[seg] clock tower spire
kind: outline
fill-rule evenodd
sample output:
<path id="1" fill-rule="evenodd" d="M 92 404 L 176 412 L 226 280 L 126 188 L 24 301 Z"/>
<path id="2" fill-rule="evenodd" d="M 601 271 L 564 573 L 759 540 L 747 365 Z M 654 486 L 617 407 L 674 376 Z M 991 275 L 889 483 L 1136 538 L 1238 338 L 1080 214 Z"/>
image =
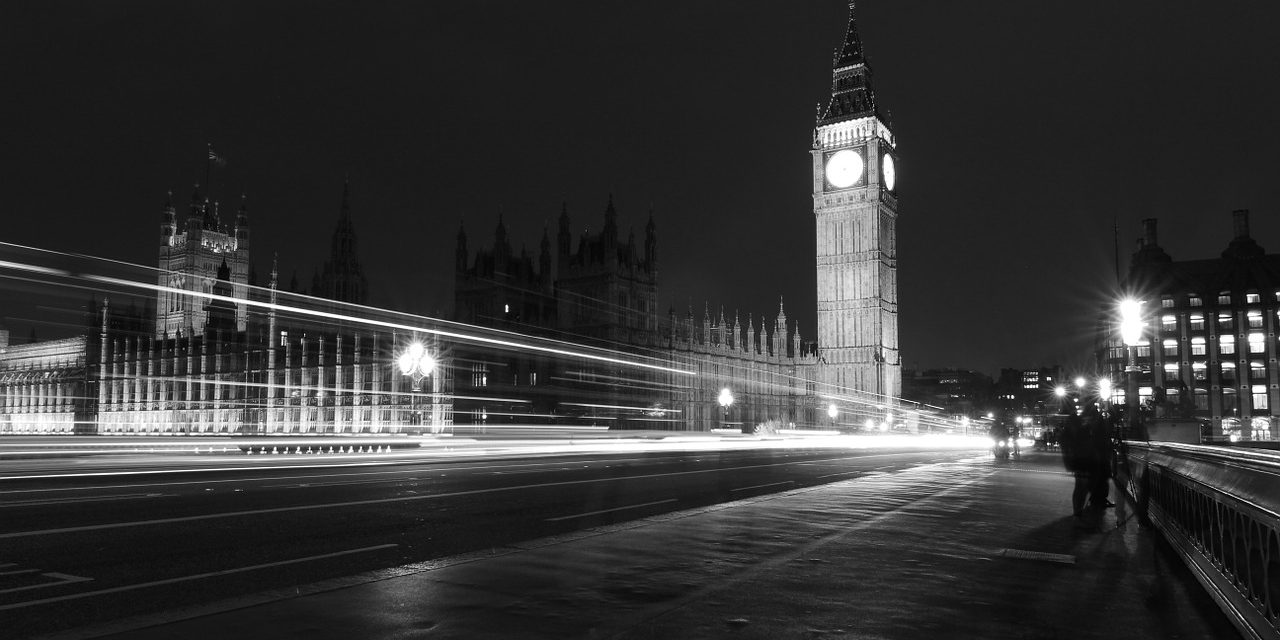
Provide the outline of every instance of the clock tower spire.
<path id="1" fill-rule="evenodd" d="M 901 365 L 898 342 L 898 316 L 896 248 L 897 193 L 896 188 L 896 139 L 886 118 L 881 117 L 872 84 L 872 76 L 857 29 L 854 3 L 850 0 L 848 25 L 842 45 L 833 58 L 831 97 L 825 108 L 819 111 L 811 148 L 817 261 L 818 341 L 824 363 L 820 379 L 833 393 L 869 393 L 891 399 L 901 395 Z"/>

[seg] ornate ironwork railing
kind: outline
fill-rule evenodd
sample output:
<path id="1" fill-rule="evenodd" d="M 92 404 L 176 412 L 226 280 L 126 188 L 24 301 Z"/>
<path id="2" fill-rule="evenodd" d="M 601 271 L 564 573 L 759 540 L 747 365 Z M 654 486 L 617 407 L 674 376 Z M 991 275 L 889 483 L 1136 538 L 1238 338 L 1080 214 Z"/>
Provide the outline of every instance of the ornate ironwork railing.
<path id="1" fill-rule="evenodd" d="M 1127 472 L 1127 489 L 1138 502 L 1139 512 L 1157 527 L 1185 560 L 1189 568 L 1246 638 L 1280 638 L 1280 452 L 1172 443 L 1145 443 L 1128 441 L 1123 444 L 1119 463 Z"/>

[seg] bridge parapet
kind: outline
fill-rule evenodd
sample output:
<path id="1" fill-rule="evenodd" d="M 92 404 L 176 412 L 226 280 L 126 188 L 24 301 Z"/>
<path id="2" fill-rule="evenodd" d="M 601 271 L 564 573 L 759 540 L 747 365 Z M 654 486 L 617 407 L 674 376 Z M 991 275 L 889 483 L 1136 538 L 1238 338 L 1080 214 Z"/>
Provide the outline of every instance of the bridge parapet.
<path id="1" fill-rule="evenodd" d="M 1280 452 L 1170 443 L 1126 442 L 1127 456 L 1121 456 L 1121 465 L 1127 465 L 1130 491 L 1138 501 L 1140 512 L 1145 513 L 1183 558 L 1188 567 L 1246 638 L 1280 638 Z"/>

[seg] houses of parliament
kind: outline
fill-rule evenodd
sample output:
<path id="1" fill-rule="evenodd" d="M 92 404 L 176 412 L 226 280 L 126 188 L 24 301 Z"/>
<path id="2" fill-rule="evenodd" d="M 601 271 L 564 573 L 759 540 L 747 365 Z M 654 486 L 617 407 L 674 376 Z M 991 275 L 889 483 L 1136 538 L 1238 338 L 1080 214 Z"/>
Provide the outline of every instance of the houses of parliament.
<path id="1" fill-rule="evenodd" d="M 648 212 L 643 238 L 619 233 L 620 208 L 611 200 L 603 204 L 600 233 L 574 232 L 591 219 L 561 206 L 555 229 L 545 229 L 537 255 L 514 251 L 501 215 L 486 232 L 460 227 L 456 242 L 454 322 L 618 354 L 585 362 L 537 351 L 501 350 L 435 337 L 429 346 L 441 359 L 428 381 L 403 375 L 393 363 L 416 333 L 341 318 L 368 298 L 348 189 L 344 186 L 328 258 L 303 298 L 295 280 L 283 288 L 276 263 L 264 285 L 255 281 L 249 253 L 262 245 L 251 231 L 249 206 L 243 198 L 233 217 L 197 190 L 182 211 L 169 198 L 161 209 L 153 313 L 98 299 L 82 336 L 16 345 L 0 332 L 0 433 L 93 433 L 114 434 L 235 433 L 247 434 L 433 432 L 508 423 L 588 425 L 622 429 L 708 430 L 861 425 L 901 394 L 896 281 L 896 142 L 889 120 L 881 113 L 851 7 L 848 27 L 833 60 L 831 96 L 815 121 L 811 149 L 816 265 L 818 335 L 803 338 L 783 306 L 742 316 L 719 309 L 660 309 L 658 215 Z M 726 389 L 737 399 L 730 405 L 719 400 Z M 283 313 L 293 306 L 306 307 L 306 314 Z"/>

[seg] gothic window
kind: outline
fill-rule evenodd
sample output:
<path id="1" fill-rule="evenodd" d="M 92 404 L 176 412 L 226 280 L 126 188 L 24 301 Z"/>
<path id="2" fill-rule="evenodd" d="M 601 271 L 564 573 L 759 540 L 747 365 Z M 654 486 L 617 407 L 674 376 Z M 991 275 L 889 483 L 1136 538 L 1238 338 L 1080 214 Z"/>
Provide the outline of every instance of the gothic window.
<path id="1" fill-rule="evenodd" d="M 1247 317 L 1248 327 L 1252 329 L 1263 328 L 1263 316 L 1261 311 L 1256 310 L 1247 311 Z M 1256 295 L 1255 293 L 1250 295 Z"/>
<path id="2" fill-rule="evenodd" d="M 1221 372 L 1223 384 L 1234 384 L 1236 377 L 1236 366 L 1234 362 L 1223 362 L 1221 365 Z"/>
<path id="3" fill-rule="evenodd" d="M 1163 365 L 1164 373 L 1164 380 L 1168 382 L 1171 381 L 1175 381 L 1179 379 L 1179 366 L 1175 363 L 1167 363 Z"/>
<path id="4" fill-rule="evenodd" d="M 1192 376 L 1194 381 L 1202 382 L 1207 380 L 1207 364 L 1202 361 L 1192 362 Z"/>
<path id="5" fill-rule="evenodd" d="M 1194 295 L 1189 297 L 1188 301 L 1188 305 L 1192 307 L 1198 307 L 1203 306 L 1203 299 L 1199 296 Z"/>
<path id="6" fill-rule="evenodd" d="M 1176 316 L 1172 315 L 1164 315 L 1161 319 L 1161 327 L 1163 332 L 1174 332 L 1177 328 L 1177 323 Z"/>
<path id="7" fill-rule="evenodd" d="M 1256 293 L 1246 293 L 1246 304 L 1255 304 L 1260 303 L 1260 294 Z"/>
<path id="8" fill-rule="evenodd" d="M 1250 375 L 1253 380 L 1262 380 L 1266 378 L 1266 369 L 1264 363 L 1261 361 L 1250 361 Z"/>
<path id="9" fill-rule="evenodd" d="M 1199 314 L 1194 314 L 1189 317 L 1189 328 L 1194 331 L 1203 331 L 1205 328 L 1205 323 L 1204 316 Z"/>
<path id="10" fill-rule="evenodd" d="M 1226 291 L 1221 291 L 1217 297 L 1217 301 L 1219 305 L 1231 305 L 1231 296 L 1230 292 Z"/>
<path id="11" fill-rule="evenodd" d="M 1233 315 L 1227 311 L 1222 313 L 1219 313 L 1217 317 L 1218 327 L 1223 330 L 1229 330 L 1233 328 Z"/>
<path id="12" fill-rule="evenodd" d="M 1161 308 L 1170 308 L 1174 307 L 1174 301 L 1172 297 L 1166 296 L 1161 298 Z"/>
<path id="13" fill-rule="evenodd" d="M 1170 338 L 1162 341 L 1162 354 L 1165 356 L 1177 357 L 1178 353 L 1178 340 Z"/>

